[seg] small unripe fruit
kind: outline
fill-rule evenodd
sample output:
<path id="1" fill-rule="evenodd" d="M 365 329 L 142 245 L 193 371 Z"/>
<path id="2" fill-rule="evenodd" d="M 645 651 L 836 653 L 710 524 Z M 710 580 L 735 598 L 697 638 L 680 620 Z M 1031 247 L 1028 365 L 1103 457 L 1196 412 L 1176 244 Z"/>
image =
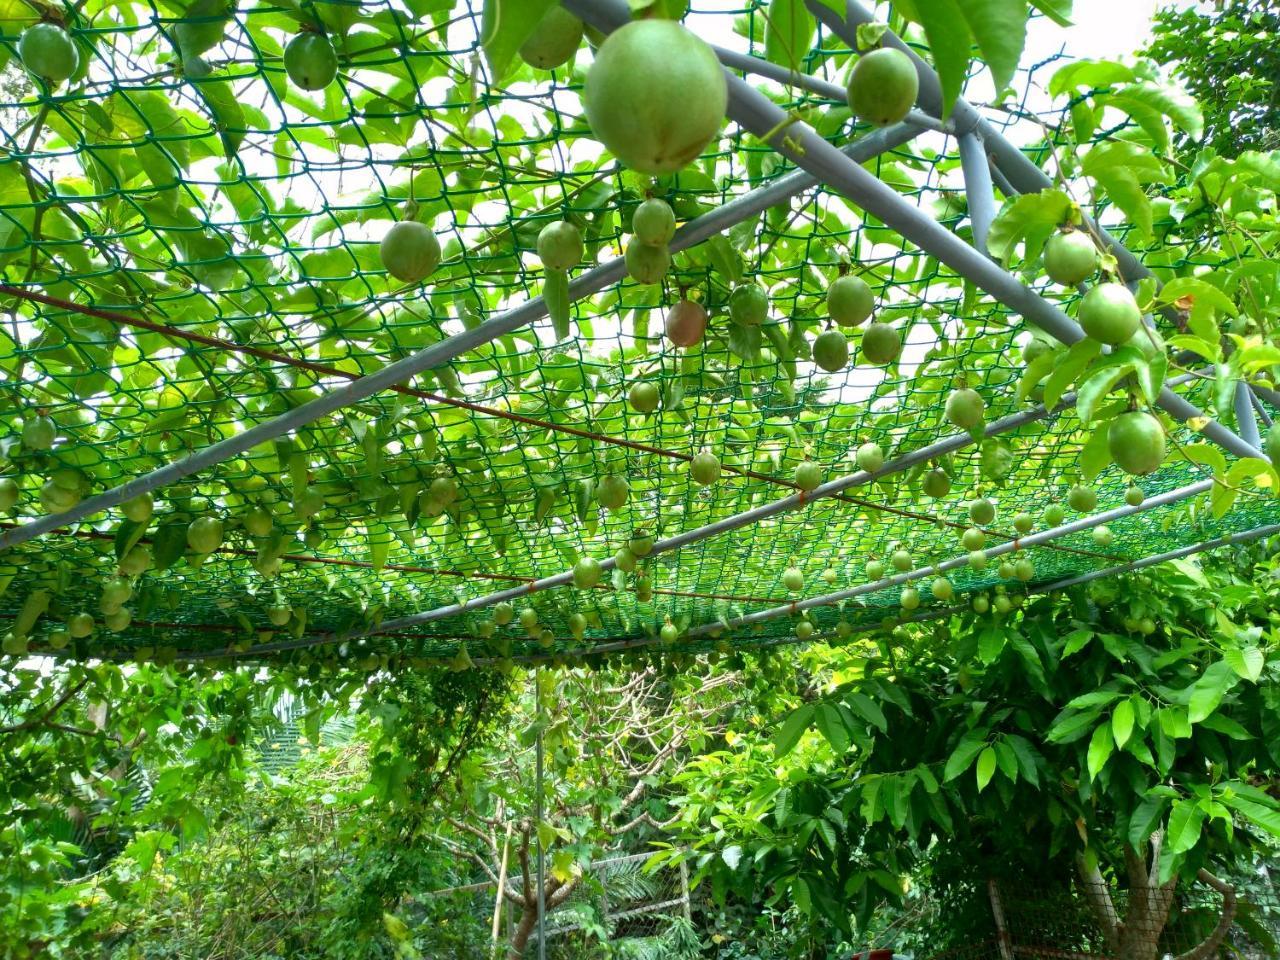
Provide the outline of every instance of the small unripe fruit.
<path id="1" fill-rule="evenodd" d="M 885 576 L 886 570 L 885 565 L 882 561 L 876 560 L 871 560 L 866 565 L 866 575 L 873 582 L 881 579 Z"/>
<path id="2" fill-rule="evenodd" d="M 74 615 L 70 617 L 67 623 L 67 630 L 72 638 L 83 638 L 89 636 L 93 631 L 95 625 L 94 618 L 90 614 L 82 612 Z"/>
<path id="3" fill-rule="evenodd" d="M 123 607 L 115 611 L 104 616 L 104 625 L 113 632 L 119 632 L 127 628 L 132 619 L 132 612 L 127 608 Z"/>
<path id="4" fill-rule="evenodd" d="M 1106 547 L 1110 546 L 1114 539 L 1114 535 L 1106 525 L 1093 528 L 1092 533 L 1092 538 L 1095 544 L 1100 547 Z"/>
<path id="5" fill-rule="evenodd" d="M 537 253 L 545 268 L 552 271 L 566 271 L 580 263 L 584 254 L 584 244 L 581 232 L 577 226 L 567 221 L 558 221 L 545 225 L 539 233 L 536 243 Z"/>
<path id="6" fill-rule="evenodd" d="M 939 577 L 934 579 L 931 585 L 931 592 L 935 599 L 945 602 L 953 598 L 954 592 L 954 587 L 950 580 L 945 577 Z"/>
<path id="7" fill-rule="evenodd" d="M 856 327 L 862 324 L 871 316 L 874 306 L 874 295 L 868 284 L 858 276 L 846 275 L 835 279 L 828 289 L 826 298 L 828 314 L 836 324 L 846 327 Z"/>
<path id="8" fill-rule="evenodd" d="M 584 34 L 584 23 L 557 3 L 549 8 L 519 49 L 520 58 L 535 68 L 549 70 L 562 66 L 570 60 L 580 45 Z"/>
<path id="9" fill-rule="evenodd" d="M 522 608 L 519 614 L 519 620 L 522 627 L 528 632 L 533 633 L 536 629 L 538 625 L 538 616 L 534 608 Z"/>
<path id="10" fill-rule="evenodd" d="M 1068 493 L 1068 505 L 1077 512 L 1086 513 L 1093 511 L 1097 506 L 1097 494 L 1092 488 L 1081 485 L 1074 485 Z"/>
<path id="11" fill-rule="evenodd" d="M 1026 582 L 1033 578 L 1035 572 L 1033 562 L 1028 558 L 1024 557 L 1017 560 L 1014 564 L 1014 573 L 1016 578 L 1021 581 Z"/>
<path id="12" fill-rule="evenodd" d="M 996 612 L 1000 614 L 1008 614 L 1012 609 L 1013 605 L 1009 597 L 1005 595 L 998 595 L 995 599 L 994 604 Z"/>
<path id="13" fill-rule="evenodd" d="M 637 283 L 648 284 L 658 284 L 666 274 L 670 266 L 671 258 L 668 249 L 664 246 L 650 246 L 632 241 L 627 247 L 624 257 L 628 273 Z"/>
<path id="14" fill-rule="evenodd" d="M 244 515 L 243 522 L 244 528 L 249 535 L 255 537 L 264 537 L 269 535 L 274 525 L 272 515 L 262 508 L 254 508 Z"/>
<path id="15" fill-rule="evenodd" d="M 653 589 L 651 581 L 648 577 L 642 576 L 637 576 L 635 584 L 635 594 L 637 599 L 641 602 L 649 602 L 652 598 Z"/>
<path id="16" fill-rule="evenodd" d="M 298 87 L 311 91 L 321 90 L 328 86 L 337 76 L 339 65 L 337 55 L 328 37 L 314 32 L 306 32 L 294 36 L 285 48 L 283 58 L 285 68 L 290 80 Z"/>
<path id="17" fill-rule="evenodd" d="M 1126 503 L 1131 506 L 1137 506 L 1142 504 L 1145 498 L 1144 491 L 1135 485 L 1131 485 L 1126 491 L 1124 499 Z"/>
<path id="18" fill-rule="evenodd" d="M 0 511 L 7 511 L 13 508 L 16 504 L 20 495 L 20 489 L 17 483 L 11 478 L 0 478 Z"/>
<path id="19" fill-rule="evenodd" d="M 54 23 L 40 22 L 27 27 L 19 38 L 18 53 L 24 67 L 33 75 L 52 85 L 58 84 L 74 75 L 79 66 L 79 54 L 75 44 L 66 30 Z"/>
<path id="20" fill-rule="evenodd" d="M 126 518 L 135 523 L 145 523 L 149 521 L 154 512 L 154 499 L 151 493 L 145 492 L 121 504 L 121 509 Z"/>
<path id="21" fill-rule="evenodd" d="M 825 584 L 829 585 L 834 585 L 838 578 L 837 572 L 834 569 L 828 568 L 823 570 L 821 577 Z"/>
<path id="22" fill-rule="evenodd" d="M 636 556 L 629 548 L 624 546 L 619 548 L 614 555 L 614 561 L 617 568 L 625 573 L 633 573 L 637 567 L 637 560 Z"/>
<path id="23" fill-rule="evenodd" d="M 804 579 L 802 571 L 795 567 L 787 567 L 782 574 L 782 582 L 785 588 L 792 592 L 799 592 L 803 589 L 804 583 Z"/>
<path id="24" fill-rule="evenodd" d="M 673 238 L 676 227 L 676 217 L 671 207 L 665 200 L 658 198 L 650 198 L 641 203 L 634 212 L 632 222 L 632 230 L 635 240 L 642 244 L 650 246 L 665 246 Z"/>
<path id="25" fill-rule="evenodd" d="M 212 517 L 201 517 L 193 521 L 189 526 L 187 532 L 187 542 L 192 551 L 199 554 L 210 554 L 221 546 L 223 539 L 223 525 L 221 521 Z"/>
<path id="26" fill-rule="evenodd" d="M 568 619 L 568 625 L 570 632 L 575 638 L 579 640 L 583 639 L 588 624 L 585 616 L 579 612 L 573 612 Z"/>
<path id="27" fill-rule="evenodd" d="M 968 557 L 968 564 L 970 568 L 976 571 L 981 571 L 985 570 L 988 564 L 988 559 L 985 553 L 981 550 L 971 551 Z"/>
<path id="28" fill-rule="evenodd" d="M 628 547 L 635 556 L 642 558 L 647 556 L 652 552 L 654 545 L 654 537 L 643 530 L 636 530 L 628 543 Z"/>
<path id="29" fill-rule="evenodd" d="M 437 238 L 427 225 L 416 221 L 402 221 L 393 225 L 383 237 L 379 249 L 382 265 L 392 277 L 405 283 L 419 283 L 433 273 L 441 259 L 441 248 Z"/>
<path id="30" fill-rule="evenodd" d="M 970 527 L 963 532 L 962 537 L 962 544 L 967 551 L 980 551 L 985 544 L 985 535 L 981 530 L 976 527 Z"/>
<path id="31" fill-rule="evenodd" d="M 57 427 L 53 420 L 47 416 L 38 414 L 24 420 L 22 434 L 22 444 L 25 449 L 38 452 L 48 450 L 52 448 L 56 439 Z"/>
<path id="32" fill-rule="evenodd" d="M 267 608 L 267 616 L 270 623 L 275 626 L 284 626 L 289 622 L 292 616 L 292 608 L 286 605 L 278 605 Z"/>
<path id="33" fill-rule="evenodd" d="M 969 508 L 969 515 L 972 522 L 981 526 L 986 526 L 993 522 L 995 517 L 995 505 L 989 500 L 985 498 L 980 498 L 971 502 Z"/>
<path id="34" fill-rule="evenodd" d="M 1103 344 L 1120 345 L 1129 340 L 1141 325 L 1141 311 L 1132 293 L 1121 283 L 1105 282 L 1092 287 L 1079 302 L 1078 320 L 1087 335 Z"/>
<path id="35" fill-rule="evenodd" d="M 1098 249 L 1086 233 L 1076 231 L 1065 233 L 1057 233 L 1047 241 L 1044 253 L 1044 268 L 1049 278 L 1058 284 L 1074 286 L 1086 280 L 1096 272 L 1099 264 Z"/>
<path id="36" fill-rule="evenodd" d="M 972 605 L 975 612 L 981 614 L 987 613 L 990 609 L 990 602 L 986 595 L 979 595 L 974 598 Z"/>
<path id="37" fill-rule="evenodd" d="M 894 551 L 890 558 L 890 561 L 895 570 L 902 572 L 911 571 L 913 562 L 910 553 L 904 549 L 899 549 Z"/>
<path id="38" fill-rule="evenodd" d="M 867 52 L 856 61 L 849 77 L 847 95 L 850 108 L 859 119 L 881 126 L 899 122 L 904 119 L 915 104 L 919 90 L 919 81 L 914 63 L 907 54 L 895 48 L 884 47 Z"/>
<path id="39" fill-rule="evenodd" d="M 716 482 L 720 476 L 721 466 L 717 457 L 708 451 L 704 450 L 695 455 L 689 464 L 689 475 L 698 485 L 707 486 Z"/>
<path id="40" fill-rule="evenodd" d="M 627 501 L 629 497 L 629 485 L 626 479 L 617 475 L 607 475 L 602 480 L 596 491 L 597 499 L 602 506 L 611 511 L 620 509 Z"/>
<path id="41" fill-rule="evenodd" d="M 932 498 L 939 499 L 946 497 L 951 490 L 952 482 L 948 474 L 940 468 L 936 468 L 926 473 L 922 482 L 923 493 Z"/>
<path id="42" fill-rule="evenodd" d="M 676 642 L 679 637 L 679 630 L 669 619 L 660 630 L 660 638 L 662 642 L 670 644 Z"/>
<path id="43" fill-rule="evenodd" d="M 997 575 L 1002 579 L 1013 579 L 1015 575 L 1015 569 L 1013 563 L 1008 560 L 1002 560 L 998 566 L 997 571 Z"/>
<path id="44" fill-rule="evenodd" d="M 866 472 L 873 473 L 881 469 L 885 461 L 885 455 L 881 447 L 877 443 L 869 442 L 858 446 L 855 456 L 855 461 L 858 467 Z"/>
<path id="45" fill-rule="evenodd" d="M 906 587 L 901 591 L 900 598 L 901 607 L 905 610 L 914 610 L 920 606 L 921 600 L 918 590 L 913 587 Z"/>
<path id="46" fill-rule="evenodd" d="M 863 333 L 861 344 L 863 356 L 870 363 L 877 365 L 886 365 L 896 360 L 900 356 L 902 345 L 897 330 L 885 323 L 872 322 Z"/>
<path id="47" fill-rule="evenodd" d="M 1027 512 L 1019 512 L 1014 518 L 1013 523 L 1015 530 L 1020 533 L 1025 534 L 1029 533 L 1033 528 L 1034 524 L 1034 520 L 1031 514 Z"/>
<path id="48" fill-rule="evenodd" d="M 728 302 L 730 318 L 736 323 L 747 326 L 760 326 L 768 317 L 769 302 L 766 292 L 756 283 L 746 283 L 736 286 L 730 295 Z"/>
<path id="49" fill-rule="evenodd" d="M 820 465 L 810 460 L 805 460 L 797 466 L 795 473 L 795 483 L 802 491 L 811 492 L 819 487 L 823 479 L 823 471 Z"/>
<path id="50" fill-rule="evenodd" d="M 1145 411 L 1130 411 L 1119 415 L 1110 423 L 1108 437 L 1109 451 L 1114 462 L 1128 474 L 1141 476 L 1154 472 L 1164 460 L 1166 448 L 1164 431 L 1158 419 Z"/>
<path id="51" fill-rule="evenodd" d="M 514 606 L 508 602 L 502 602 L 495 605 L 493 609 L 493 619 L 496 624 L 500 626 L 505 626 L 513 622 L 515 615 Z"/>
<path id="52" fill-rule="evenodd" d="M 962 388 L 951 391 L 945 405 L 945 415 L 952 424 L 961 429 L 968 431 L 982 425 L 985 404 L 981 396 L 972 388 Z"/>
<path id="53" fill-rule="evenodd" d="M 844 334 L 837 330 L 825 330 L 815 340 L 812 350 L 814 362 L 823 370 L 830 373 L 838 372 L 847 365 L 849 358 L 849 348 L 847 339 Z"/>
<path id="54" fill-rule="evenodd" d="M 801 640 L 807 640 L 814 634 L 814 626 L 809 620 L 801 620 L 796 623 L 794 630 L 796 637 Z"/>
<path id="55" fill-rule="evenodd" d="M 151 548 L 146 545 L 139 544 L 130 549 L 119 562 L 119 568 L 122 573 L 129 576 L 136 576 L 145 572 L 152 566 L 153 558 Z"/>
<path id="56" fill-rule="evenodd" d="M 665 332 L 668 339 L 676 346 L 686 348 L 692 347 L 700 343 L 705 333 L 707 322 L 707 312 L 701 304 L 686 299 L 679 301 L 669 309 L 665 322 Z"/>
<path id="57" fill-rule="evenodd" d="M 1065 510 L 1061 505 L 1056 503 L 1048 505 L 1044 512 L 1044 520 L 1047 527 L 1056 527 L 1062 524 L 1065 519 Z"/>
<path id="58" fill-rule="evenodd" d="M 579 589 L 590 589 L 594 587 L 600 582 L 603 573 L 600 562 L 591 557 L 582 557 L 575 565 L 573 569 L 573 582 L 575 587 Z"/>
<path id="59" fill-rule="evenodd" d="M 628 393 L 628 402 L 632 409 L 641 414 L 648 414 L 653 412 L 658 408 L 660 401 L 660 390 L 657 384 L 650 381 L 640 381 L 632 385 Z"/>

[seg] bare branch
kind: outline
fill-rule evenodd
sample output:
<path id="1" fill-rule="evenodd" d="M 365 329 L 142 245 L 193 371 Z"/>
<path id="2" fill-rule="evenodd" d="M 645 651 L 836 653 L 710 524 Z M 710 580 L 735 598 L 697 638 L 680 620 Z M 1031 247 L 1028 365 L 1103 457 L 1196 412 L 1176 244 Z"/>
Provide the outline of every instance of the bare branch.
<path id="1" fill-rule="evenodd" d="M 1235 888 L 1202 868 L 1196 873 L 1199 880 L 1218 891 L 1223 897 L 1222 913 L 1214 930 L 1197 946 L 1177 956 L 1175 960 L 1206 960 L 1210 957 L 1216 955 L 1217 951 L 1233 924 L 1237 906 Z"/>

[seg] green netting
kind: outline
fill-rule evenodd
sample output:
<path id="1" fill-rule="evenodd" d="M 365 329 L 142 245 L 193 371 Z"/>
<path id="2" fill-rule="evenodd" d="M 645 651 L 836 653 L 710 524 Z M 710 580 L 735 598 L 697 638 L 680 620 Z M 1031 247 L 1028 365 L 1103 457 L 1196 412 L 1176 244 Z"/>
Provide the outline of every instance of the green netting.
<path id="1" fill-rule="evenodd" d="M 59 468 L 80 471 L 89 490 L 105 490 L 283 412 L 541 293 L 543 273 L 532 246 L 544 224 L 565 217 L 581 225 L 592 262 L 620 256 L 631 210 L 652 192 L 689 220 L 790 171 L 774 151 L 733 127 L 698 164 L 656 183 L 617 168 L 589 135 L 578 95 L 589 52 L 585 44 L 571 70 L 520 69 L 501 85 L 490 81 L 479 49 L 480 5 L 454 2 L 269 4 L 235 12 L 206 60 L 211 72 L 181 67 L 173 44 L 181 7 L 92 1 L 76 6 L 86 76 L 43 94 L 9 56 L 31 8 L 0 2 L 4 71 L 0 94 L 0 254 L 9 322 L 0 328 L 7 417 L 1 449 L 22 489 L 10 523 L 44 514 L 38 490 Z M 283 641 L 317 642 L 568 569 L 579 556 L 609 557 L 639 527 L 667 536 L 787 495 L 795 463 L 808 454 L 833 477 L 853 471 L 851 451 L 867 439 L 902 454 L 952 432 L 941 406 L 959 371 L 986 396 L 989 420 L 1016 411 L 1023 323 L 971 285 L 826 189 L 813 189 L 677 256 L 663 286 L 618 283 L 574 306 L 574 336 L 558 343 L 550 321 L 502 337 L 395 391 L 384 393 L 159 493 L 156 515 L 141 536 L 159 562 L 136 585 L 131 626 L 74 642 L 77 656 L 147 650 L 212 651 Z M 993 532 L 1010 536 L 1015 512 L 1036 515 L 1073 480 L 1086 429 L 1069 412 L 1010 433 L 1017 467 L 1002 485 L 980 480 L 976 447 L 955 456 L 953 496 L 936 502 L 922 495 L 918 474 L 863 488 L 648 561 L 653 600 L 638 601 L 629 576 L 592 591 L 552 590 L 528 598 L 559 647 L 577 647 L 567 617 L 587 614 L 587 644 L 652 636 L 668 616 L 679 625 L 705 623 L 788 602 L 779 574 L 792 563 L 805 569 L 808 595 L 863 584 L 865 560 L 907 543 L 918 563 L 957 556 L 967 496 L 980 489 L 1000 502 Z M 7 552 L 6 613 L 14 615 L 34 588 L 53 589 L 47 627 L 97 603 L 128 528 L 114 510 Z M 1085 532 L 1033 550 L 1037 584 L 1276 520 L 1272 505 L 1249 498 L 1219 521 L 1200 502 L 1179 504 L 1113 524 L 1117 540 L 1104 550 Z M 848 260 L 874 285 L 881 319 L 897 323 L 907 344 L 900 364 L 823 374 L 808 359 L 808 341 L 825 323 L 824 289 Z M 954 138 L 929 132 L 867 167 L 966 239 L 970 230 Z M 444 244 L 444 262 L 424 286 L 402 286 L 382 272 L 376 244 L 410 197 Z M 280 51 L 301 20 L 317 16 L 340 43 L 340 79 L 314 96 L 286 81 Z M 447 657 L 490 616 L 482 610 L 363 643 L 372 652 Z M 689 25 L 726 44 L 764 56 L 760 9 L 694 2 Z M 844 106 L 762 81 L 760 86 L 840 146 L 862 133 Z M 679 351 L 662 337 L 662 312 L 685 289 L 702 299 L 715 316 L 703 347 Z M 773 331 L 735 329 L 722 314 L 736 272 L 768 286 Z M 898 604 L 896 589 L 812 614 L 820 630 L 877 620 Z M 850 59 L 844 43 L 821 30 L 803 69 L 838 83 Z M 203 562 L 182 548 L 187 524 L 201 514 L 224 519 L 225 545 Z M 20 423 L 41 410 L 58 422 L 58 446 L 45 453 L 23 448 Z M 706 446 L 731 470 L 710 489 L 689 482 L 685 461 Z M 663 412 L 642 418 L 622 402 L 635 379 L 662 383 Z M 631 482 L 628 506 L 610 514 L 593 501 L 592 486 L 611 472 Z M 438 476 L 457 478 L 458 503 L 433 517 L 419 494 Z M 1199 467 L 1172 463 L 1143 484 L 1149 496 L 1203 477 Z M 1220 255 L 1168 222 L 1164 247 L 1212 265 Z M 1112 467 L 1098 480 L 1100 510 L 1120 505 L 1128 480 Z M 249 537 L 242 518 L 253 505 L 274 512 L 276 536 Z M 997 584 L 996 564 L 955 576 L 961 594 Z M 731 641 L 764 644 L 793 631 L 782 617 Z M 296 611 L 289 627 L 271 627 L 266 609 L 284 602 Z M 516 625 L 499 632 L 519 651 L 538 649 Z M 318 491 L 324 508 L 304 520 L 293 504 Z M 1203 407 L 1212 382 L 1179 388 Z M 1045 63 L 1019 80 L 1029 90 Z M 1016 125 L 1016 108 L 991 117 Z"/>

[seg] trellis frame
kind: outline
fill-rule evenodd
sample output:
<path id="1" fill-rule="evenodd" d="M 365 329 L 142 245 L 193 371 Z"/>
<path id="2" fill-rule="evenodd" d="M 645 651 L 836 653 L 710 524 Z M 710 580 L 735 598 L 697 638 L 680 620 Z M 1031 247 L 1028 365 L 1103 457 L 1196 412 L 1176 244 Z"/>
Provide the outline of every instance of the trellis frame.
<path id="1" fill-rule="evenodd" d="M 689 247 L 816 184 L 826 183 L 1062 342 L 1073 343 L 1084 335 L 1069 317 L 985 257 L 983 238 L 995 214 L 993 180 L 1014 189 L 1040 189 L 1050 184 L 1042 172 L 963 100 L 956 101 L 950 122 L 942 123 L 940 86 L 935 72 L 912 53 L 921 77 L 920 106 L 906 123 L 867 135 L 842 153 L 730 73 L 730 118 L 764 138 L 801 169 L 734 200 L 686 225 L 678 232 L 671 249 Z M 329 414 L 547 315 L 545 306 L 538 297 L 469 330 L 332 391 L 281 416 L 82 502 L 71 511 L 43 517 L 0 534 L 0 551 L 183 478 Z M 907 141 L 926 128 L 954 134 L 959 144 L 977 249 L 932 220 L 859 166 L 861 162 Z M 670 551 L 875 479 L 879 479 L 964 446 L 970 439 L 959 434 L 897 459 L 874 475 L 856 474 L 826 484 L 813 494 L 790 497 L 660 542 L 655 552 Z M 1258 404 L 1247 387 L 1238 393 L 1236 406 L 1243 437 L 1215 422 L 1166 386 L 1159 403 L 1177 419 L 1202 421 L 1204 435 L 1235 456 L 1259 456 L 1256 422 L 1240 415 Z M 572 575 L 564 573 L 515 589 L 389 621 L 365 634 L 380 634 L 570 583 Z M 726 64 L 837 99 L 843 91 L 834 84 L 798 74 L 743 54 L 718 50 Z M 565 6 L 606 33 L 630 18 L 624 0 L 565 0 Z M 816 18 L 854 47 L 856 26 L 874 19 L 860 4 L 849 2 L 844 20 L 818 0 L 808 0 Z M 576 301 L 620 279 L 626 267 L 620 258 L 591 269 L 572 281 L 570 296 Z M 1135 256 L 1094 223 L 1097 234 L 1110 246 L 1126 281 L 1148 274 Z M 1041 410 L 1005 418 L 988 427 L 990 437 L 1048 414 Z M 887 33 L 883 42 L 906 49 L 899 38 Z M 1099 519 L 1075 530 L 1105 522 Z"/>

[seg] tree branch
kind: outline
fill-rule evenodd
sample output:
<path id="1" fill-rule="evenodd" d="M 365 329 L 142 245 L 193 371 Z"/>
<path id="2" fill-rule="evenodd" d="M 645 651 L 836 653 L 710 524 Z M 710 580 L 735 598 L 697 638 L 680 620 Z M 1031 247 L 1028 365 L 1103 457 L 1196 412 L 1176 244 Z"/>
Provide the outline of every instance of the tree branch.
<path id="1" fill-rule="evenodd" d="M 1177 956 L 1174 960 L 1204 960 L 1216 954 L 1218 948 L 1222 943 L 1234 922 L 1237 905 L 1235 888 L 1202 868 L 1197 872 L 1197 879 L 1218 891 L 1223 897 L 1222 914 L 1214 930 L 1197 946 Z"/>
<path id="2" fill-rule="evenodd" d="M 77 684 L 69 688 L 50 706 L 38 717 L 7 726 L 0 726 L 0 734 L 6 734 L 19 732 L 40 726 L 47 725 L 70 732 L 86 735 L 92 735 L 98 731 L 71 727 L 59 724 L 53 724 L 49 722 L 53 715 L 57 712 L 89 683 L 89 679 L 84 679 Z"/>
<path id="3" fill-rule="evenodd" d="M 1089 866 L 1083 853 L 1078 853 L 1076 859 L 1085 897 L 1103 930 L 1110 953 L 1116 953 L 1119 943 L 1119 920 L 1106 883 L 1096 865 Z"/>

